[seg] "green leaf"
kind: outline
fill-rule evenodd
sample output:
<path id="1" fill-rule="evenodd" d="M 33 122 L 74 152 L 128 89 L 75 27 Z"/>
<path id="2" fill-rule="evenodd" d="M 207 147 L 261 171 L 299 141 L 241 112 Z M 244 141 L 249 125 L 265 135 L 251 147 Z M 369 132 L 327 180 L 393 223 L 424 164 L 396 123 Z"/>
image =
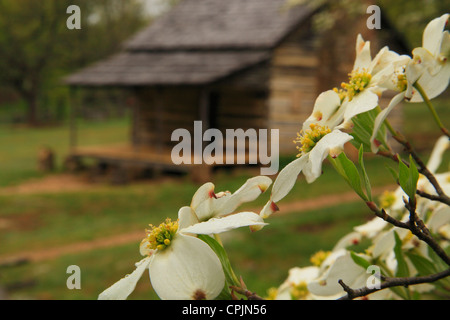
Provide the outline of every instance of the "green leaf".
<path id="1" fill-rule="evenodd" d="M 360 256 L 355 253 L 356 252 L 351 251 L 350 254 L 352 259 L 356 264 L 360 266 L 366 270 L 372 265 L 372 264 Z"/>
<path id="2" fill-rule="evenodd" d="M 393 177 L 396 183 L 398 183 L 399 179 L 399 176 L 396 170 L 391 167 L 387 165 L 385 165 L 385 166 L 391 174 Z"/>
<path id="3" fill-rule="evenodd" d="M 240 284 L 237 280 L 232 269 L 229 259 L 225 250 L 215 239 L 207 235 L 198 235 L 198 238 L 207 243 L 211 248 L 217 255 L 222 265 L 226 280 L 228 284 L 226 287 L 233 285 L 240 286 Z"/>
<path id="4" fill-rule="evenodd" d="M 409 259 L 414 266 L 416 268 L 420 275 L 425 276 L 430 274 L 437 273 L 437 270 L 433 262 L 422 256 L 411 252 L 406 252 L 405 254 Z"/>
<path id="5" fill-rule="evenodd" d="M 417 185 L 419 177 L 419 173 L 414 161 L 413 160 L 413 159 L 410 155 L 410 168 L 409 166 L 410 172 L 411 186 L 413 193 L 412 192 L 412 197 L 415 197 L 415 194 L 417 189 Z"/>
<path id="6" fill-rule="evenodd" d="M 375 119 L 381 110 L 380 108 L 376 108 L 358 115 L 352 119 L 353 127 L 351 135 L 353 136 L 352 144 L 359 149 L 360 145 L 363 145 L 366 150 L 370 150 L 371 148 L 370 138 L 371 138 L 373 132 Z M 378 132 L 376 138 L 381 144 L 384 148 L 389 149 L 387 143 L 386 126 L 383 124 Z"/>
<path id="7" fill-rule="evenodd" d="M 397 270 L 395 276 L 398 277 L 408 277 L 409 275 L 409 269 L 403 255 L 402 244 L 402 242 L 397 233 L 397 232 L 394 231 L 395 243 L 394 251 L 397 262 Z"/>
<path id="8" fill-rule="evenodd" d="M 431 247 L 428 247 L 428 256 L 431 260 L 436 268 L 437 271 L 439 272 L 444 270 L 449 267 L 447 265 L 444 261 L 443 261 Z"/>
<path id="9" fill-rule="evenodd" d="M 410 157 L 410 163 L 409 167 L 399 158 L 399 182 L 401 187 L 404 191 L 411 199 L 415 199 L 415 196 L 419 174 L 417 169 L 411 156 Z"/>
<path id="10" fill-rule="evenodd" d="M 337 170 L 344 178 L 350 186 L 363 200 L 368 201 L 368 197 L 364 194 L 361 183 L 361 179 L 358 170 L 353 162 L 346 157 L 345 153 L 342 153 L 336 158 L 336 162 L 338 166 Z"/>
<path id="11" fill-rule="evenodd" d="M 372 191 L 370 181 L 367 173 L 365 167 L 363 159 L 363 153 L 364 153 L 363 149 L 363 145 L 361 145 L 359 151 L 359 162 L 363 175 L 363 180 L 365 187 L 366 193 L 369 200 L 370 201 L 372 201 Z"/>

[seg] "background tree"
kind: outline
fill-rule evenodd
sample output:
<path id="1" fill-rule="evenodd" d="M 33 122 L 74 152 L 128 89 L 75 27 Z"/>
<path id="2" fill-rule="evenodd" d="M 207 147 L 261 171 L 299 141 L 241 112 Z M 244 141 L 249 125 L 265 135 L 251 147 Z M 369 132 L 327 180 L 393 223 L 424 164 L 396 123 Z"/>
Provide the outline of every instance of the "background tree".
<path id="1" fill-rule="evenodd" d="M 149 21 L 143 9 L 143 2 L 138 0 L 123 1 L 119 0 L 98 0 L 94 1 L 82 0 L 47 0 L 43 1 L 25 0 L 0 0 L 0 85 L 11 88 L 26 102 L 27 108 L 26 122 L 31 125 L 35 125 L 39 122 L 38 111 L 40 102 L 47 100 L 48 96 L 59 90 L 58 85 L 62 76 L 70 72 L 108 55 L 117 50 L 121 43 Z M 66 22 L 70 15 L 66 13 L 67 7 L 74 4 L 79 6 L 81 10 L 81 30 L 68 30 Z"/>

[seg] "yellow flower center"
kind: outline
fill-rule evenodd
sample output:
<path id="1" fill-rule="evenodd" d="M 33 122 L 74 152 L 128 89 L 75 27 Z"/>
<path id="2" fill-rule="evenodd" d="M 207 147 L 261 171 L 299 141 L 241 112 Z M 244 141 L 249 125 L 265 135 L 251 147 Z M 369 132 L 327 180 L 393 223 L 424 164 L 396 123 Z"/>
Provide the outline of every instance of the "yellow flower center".
<path id="1" fill-rule="evenodd" d="M 303 131 L 303 130 L 297 133 L 297 138 L 292 142 L 301 144 L 301 146 L 297 146 L 297 148 L 300 152 L 299 156 L 306 153 L 310 152 L 319 141 L 326 135 L 332 131 L 326 126 L 322 126 L 312 123 L 314 124 L 310 124 L 310 129 Z"/>
<path id="2" fill-rule="evenodd" d="M 309 294 L 309 290 L 307 288 L 307 283 L 305 282 L 301 282 L 297 284 L 294 284 L 290 292 L 292 300 L 301 300 L 305 299 L 308 295 Z"/>
<path id="3" fill-rule="evenodd" d="M 338 94 L 341 101 L 342 102 L 345 98 L 347 94 L 346 91 L 342 90 L 344 89 L 333 88 L 333 91 L 337 93 Z"/>
<path id="4" fill-rule="evenodd" d="M 267 292 L 266 300 L 275 300 L 277 296 L 278 292 L 278 289 L 274 287 L 272 287 L 268 289 Z"/>
<path id="5" fill-rule="evenodd" d="M 150 230 L 146 230 L 148 234 L 147 239 L 149 243 L 149 248 L 154 250 L 156 249 L 161 251 L 167 248 L 171 243 L 174 238 L 176 233 L 178 229 L 178 221 L 171 222 L 171 219 L 166 219 L 166 221 L 157 227 L 150 225 L 151 229 Z"/>
<path id="6" fill-rule="evenodd" d="M 384 192 L 380 197 L 380 206 L 383 208 L 388 208 L 393 205 L 396 199 L 395 194 L 394 192 L 388 191 L 384 191 Z"/>
<path id="7" fill-rule="evenodd" d="M 400 91 L 401 92 L 406 90 L 407 88 L 407 82 L 406 75 L 403 73 L 401 73 L 397 75 L 397 87 Z"/>
<path id="8" fill-rule="evenodd" d="M 364 90 L 369 84 L 372 78 L 371 74 L 367 72 L 367 69 L 362 69 L 362 71 L 358 69 L 352 71 L 349 75 L 349 82 L 347 83 L 343 82 L 341 85 L 342 89 L 339 90 L 336 88 L 333 90 L 338 93 L 342 101 L 346 96 L 350 102 L 353 98 L 353 97 Z"/>
<path id="9" fill-rule="evenodd" d="M 321 250 L 316 253 L 310 258 L 310 262 L 314 265 L 318 267 L 322 264 L 324 260 L 328 257 L 331 252 L 329 251 L 325 251 Z"/>

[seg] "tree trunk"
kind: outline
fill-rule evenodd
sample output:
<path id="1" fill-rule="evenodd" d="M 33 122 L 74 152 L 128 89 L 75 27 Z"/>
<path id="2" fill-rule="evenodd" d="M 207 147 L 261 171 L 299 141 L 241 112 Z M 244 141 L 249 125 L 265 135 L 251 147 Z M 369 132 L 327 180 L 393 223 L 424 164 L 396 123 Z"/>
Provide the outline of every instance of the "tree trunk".
<path id="1" fill-rule="evenodd" d="M 26 99 L 27 105 L 27 112 L 26 116 L 27 124 L 31 126 L 36 126 L 38 123 L 37 113 L 38 105 L 38 95 L 35 93 L 33 93 L 28 95 Z"/>

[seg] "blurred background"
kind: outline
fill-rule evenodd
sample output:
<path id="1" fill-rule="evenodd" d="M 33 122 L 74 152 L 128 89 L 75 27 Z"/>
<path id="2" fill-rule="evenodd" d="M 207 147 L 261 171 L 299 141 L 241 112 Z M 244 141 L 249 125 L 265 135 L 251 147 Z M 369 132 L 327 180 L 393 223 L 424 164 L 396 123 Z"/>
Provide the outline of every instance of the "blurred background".
<path id="1" fill-rule="evenodd" d="M 138 248 L 148 224 L 158 224 L 167 217 L 176 219 L 179 208 L 190 203 L 192 196 L 207 176 L 216 186 L 216 191 L 235 191 L 249 178 L 260 173 L 258 168 L 249 166 L 229 167 L 212 170 L 203 167 L 194 172 L 179 172 L 160 163 L 152 168 L 119 160 L 144 154 L 155 158 L 143 146 L 169 137 L 139 135 L 143 130 L 142 118 L 153 125 L 167 119 L 158 108 L 143 116 L 142 101 L 162 98 L 183 109 L 193 96 L 185 90 L 205 84 L 194 77 L 201 73 L 226 75 L 227 82 L 217 84 L 216 77 L 203 81 L 212 87 L 206 96 L 211 109 L 206 116 L 212 127 L 250 119 L 244 103 L 255 103 L 258 118 L 267 118 L 272 105 L 279 117 L 274 120 L 285 135 L 281 142 L 285 147 L 280 159 L 280 169 L 296 156 L 295 144 L 284 144 L 283 139 L 291 142 L 318 94 L 345 81 L 354 58 L 354 44 L 357 32 L 373 42 L 373 54 L 388 41 L 390 48 L 410 53 L 411 48 L 421 45 L 423 29 L 430 20 L 443 14 L 450 8 L 450 0 L 343 1 L 278 1 L 280 9 L 272 13 L 253 1 L 230 1 L 234 8 L 224 15 L 217 7 L 220 0 L 194 0 L 0 0 L 0 299 L 96 299 L 99 293 L 134 269 L 134 263 L 141 259 Z M 269 288 L 281 284 L 291 267 L 310 265 L 310 256 L 320 250 L 331 250 L 338 239 L 372 217 L 330 166 L 325 163 L 323 176 L 314 184 L 308 185 L 302 179 L 280 206 L 281 211 L 262 232 L 253 234 L 246 230 L 233 231 L 223 239 L 237 274 L 242 275 L 249 289 L 263 296 Z M 125 67 L 112 58 L 121 53 L 130 39 L 144 39 L 155 39 L 171 50 L 179 43 L 186 55 L 177 58 L 176 63 L 199 69 L 165 70 L 161 59 L 162 72 L 148 81 L 155 95 L 145 96 L 136 80 L 147 69 L 132 58 Z M 423 104 L 411 104 L 398 109 L 394 122 L 425 156 L 440 134 Z M 255 55 L 264 41 L 273 38 L 274 43 L 265 44 L 260 55 L 233 58 L 228 51 L 248 49 L 246 43 L 238 43 L 237 38 L 222 38 L 228 25 L 239 25 L 239 4 L 249 21 L 256 21 L 259 39 L 252 51 Z M 385 168 L 387 160 L 370 157 L 366 165 L 377 193 L 395 188 L 393 178 L 378 173 Z M 226 64 L 218 63 L 206 66 L 210 58 L 198 61 L 189 52 L 207 46 L 209 51 L 227 56 Z M 382 10 L 381 30 L 368 30 L 366 9 L 371 4 L 377 4 Z M 433 102 L 445 125 L 450 126 L 449 96 L 447 92 Z M 81 289 L 68 289 L 66 285 L 69 265 L 78 265 L 81 271 Z M 130 299 L 156 299 L 146 275 Z M 66 23 L 71 14 L 65 11 L 71 5 L 80 6 L 81 29 L 68 30 Z M 102 80 L 116 72 L 113 85 L 95 82 L 104 65 L 109 67 L 110 74 L 105 71 Z M 228 98 L 236 107 L 232 115 L 213 111 L 224 105 Z M 264 194 L 256 201 L 242 208 L 259 210 L 270 195 Z M 188 30 L 193 30 L 197 48 L 191 49 L 185 41 Z M 190 118 L 175 107 L 167 110 L 171 117 Z M 291 33 L 274 35 L 286 23 Z M 117 85 L 132 74 L 137 75 L 126 85 Z M 291 12 L 288 20 L 276 16 L 285 11 Z M 268 13 L 273 14 L 274 23 L 265 23 Z M 301 17 L 307 21 L 297 25 L 294 17 Z M 131 138 L 133 149 L 117 147 L 129 144 Z M 170 19 L 171 12 L 177 12 L 179 19 Z M 237 21 L 224 21 L 225 17 L 232 19 L 235 13 Z M 224 47 L 223 43 L 232 43 L 234 48 Z M 229 122 L 214 122 L 227 117 Z M 316 68 L 306 68 L 312 62 Z M 184 30 L 184 37 L 176 37 Z M 194 7 L 198 12 L 186 10 Z"/>

